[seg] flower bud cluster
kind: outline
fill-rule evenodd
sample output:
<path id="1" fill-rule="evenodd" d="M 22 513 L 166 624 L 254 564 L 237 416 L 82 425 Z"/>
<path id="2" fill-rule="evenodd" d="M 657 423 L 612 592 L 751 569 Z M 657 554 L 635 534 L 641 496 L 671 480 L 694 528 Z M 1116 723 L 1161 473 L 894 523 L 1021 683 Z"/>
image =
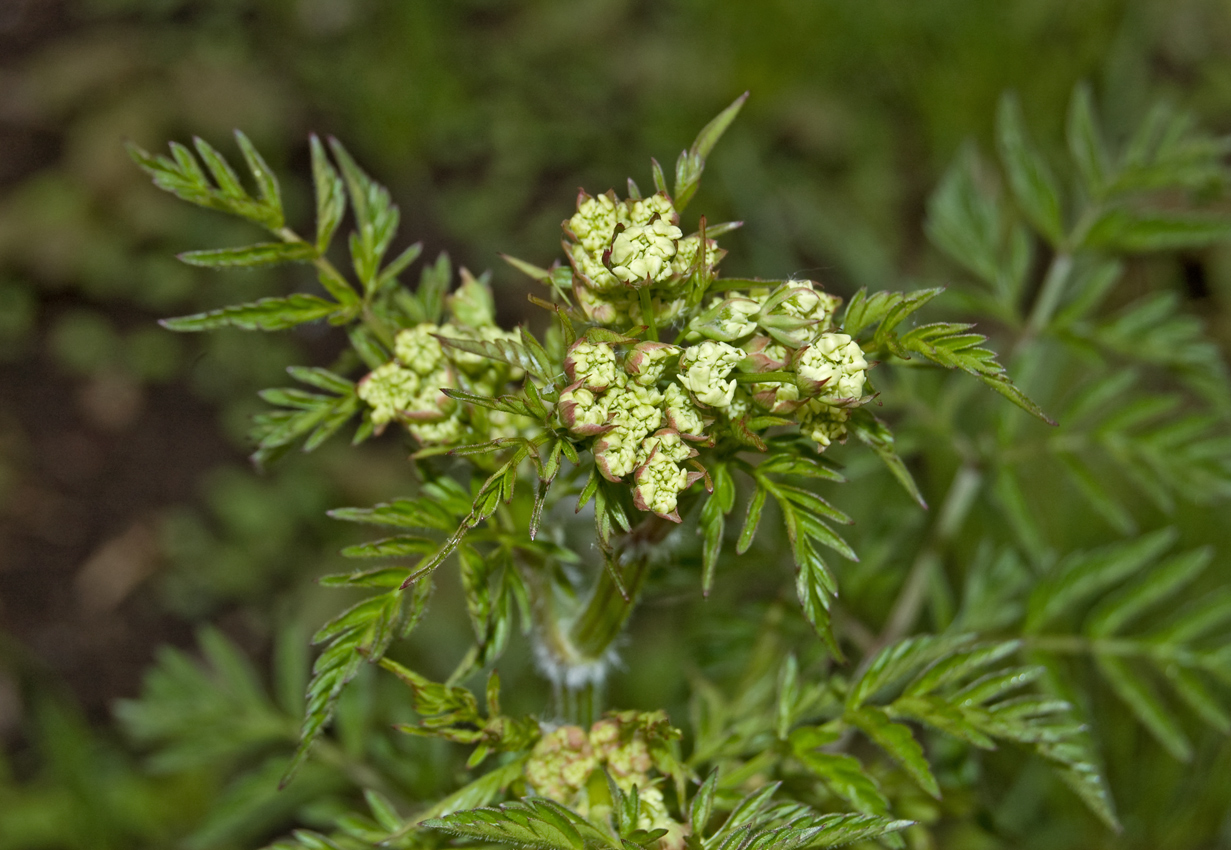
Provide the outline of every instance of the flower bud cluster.
<path id="1" fill-rule="evenodd" d="M 839 299 L 820 291 L 811 281 L 790 281 L 776 287 L 751 287 L 747 294 L 734 292 L 715 298 L 689 324 L 683 339 L 694 344 L 686 348 L 680 381 L 700 404 L 716 409 L 731 420 L 761 412 L 778 416 L 794 416 L 803 431 L 823 449 L 835 440 L 845 439 L 849 409 L 862 403 L 869 364 L 857 342 L 832 327 Z M 739 385 L 732 374 L 738 372 L 748 374 L 775 373 L 770 380 Z"/>
<path id="2" fill-rule="evenodd" d="M 711 238 L 703 248 L 700 235 L 685 236 L 679 226 L 679 216 L 669 196 L 661 192 L 644 199 L 619 200 L 613 191 L 595 197 L 579 192 L 576 213 L 562 225 L 567 238 L 563 245 L 574 271 L 574 295 L 587 319 L 601 325 L 625 326 L 647 322 L 637 290 L 648 288 L 656 325 L 666 325 L 679 316 L 686 304 L 687 283 L 699 272 L 712 270 L 724 253 Z"/>
<path id="3" fill-rule="evenodd" d="M 369 416 L 378 433 L 394 420 L 404 425 L 422 446 L 454 444 L 468 437 L 479 441 L 516 435 L 529 424 L 526 419 L 499 411 L 473 410 L 458 404 L 443 393 L 444 388 L 458 388 L 481 395 L 498 395 L 509 381 L 522 378 L 522 370 L 487 357 L 442 344 L 441 339 L 489 341 L 515 339 L 515 335 L 495 327 L 491 294 L 487 287 L 463 271 L 463 283 L 447 301 L 452 320 L 442 325 L 427 322 L 399 331 L 394 341 L 394 359 L 369 373 L 358 385 L 357 395 L 370 406 Z"/>
<path id="4" fill-rule="evenodd" d="M 578 726 L 561 726 L 543 735 L 537 743 L 523 769 L 525 779 L 539 795 L 587 811 L 590 807 L 588 797 L 582 793 L 595 769 L 604 769 L 618 787 L 628 795 L 636 786 L 642 817 L 638 825 L 644 829 L 666 828 L 677 833 L 680 825 L 670 818 L 662 793 L 650 776 L 655 764 L 646 731 L 666 723 L 661 711 L 648 714 L 623 712 L 606 716 L 593 724 L 588 732 Z"/>
<path id="5" fill-rule="evenodd" d="M 698 470 L 688 470 L 680 465 L 697 455 L 696 449 L 684 441 L 705 441 L 705 423 L 699 406 L 672 381 L 663 391 L 658 384 L 669 381 L 669 372 L 680 368 L 681 348 L 658 342 L 639 342 L 620 360 L 614 344 L 578 341 L 571 347 L 564 361 L 565 371 L 572 383 L 561 393 L 555 409 L 561 425 L 578 437 L 593 437 L 591 447 L 599 473 L 612 482 L 631 479 L 636 507 L 679 522 L 678 496 L 704 474 Z"/>

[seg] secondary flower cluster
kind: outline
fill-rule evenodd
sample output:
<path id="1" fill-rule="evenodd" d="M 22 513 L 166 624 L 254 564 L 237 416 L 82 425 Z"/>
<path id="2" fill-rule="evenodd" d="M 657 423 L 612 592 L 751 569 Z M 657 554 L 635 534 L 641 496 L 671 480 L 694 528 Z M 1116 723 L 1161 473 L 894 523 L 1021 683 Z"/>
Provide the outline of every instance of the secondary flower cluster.
<path id="1" fill-rule="evenodd" d="M 703 414 L 685 391 L 674 383 L 661 390 L 657 386 L 680 358 L 681 348 L 663 343 L 647 342 L 637 343 L 620 363 L 614 345 L 578 340 L 570 349 L 563 365 L 571 383 L 561 394 L 556 408 L 561 424 L 579 437 L 595 437 L 591 447 L 599 472 L 610 481 L 621 481 L 632 475 L 635 506 L 678 522 L 678 495 L 703 476 L 701 469 L 685 470 L 680 464 L 698 455 L 691 443 L 707 442 Z"/>
<path id="2" fill-rule="evenodd" d="M 603 769 L 626 795 L 636 786 L 641 812 L 640 827 L 645 829 L 666 828 L 679 839 L 680 826 L 668 815 L 662 792 L 650 777 L 650 771 L 656 766 L 648 737 L 661 732 L 667 722 L 664 713 L 621 712 L 608 715 L 593 724 L 588 731 L 578 726 L 562 726 L 542 735 L 523 768 L 523 775 L 537 794 L 573 807 L 584 813 L 590 813 L 591 803 L 585 791 L 592 775 L 596 770 Z"/>
<path id="3" fill-rule="evenodd" d="M 516 338 L 495 326 L 491 291 L 463 269 L 461 287 L 447 300 L 451 321 L 441 325 L 426 322 L 399 332 L 394 341 L 394 359 L 369 373 L 358 385 L 358 396 L 370 406 L 370 417 L 378 432 L 393 421 L 401 422 L 423 446 L 455 444 L 470 436 L 477 441 L 515 435 L 524 425 L 522 418 L 507 413 L 460 405 L 442 392 L 446 388 L 456 388 L 488 396 L 501 394 L 509 381 L 522 378 L 522 370 L 477 353 L 442 344 L 440 339 L 492 341 Z"/>
<path id="4" fill-rule="evenodd" d="M 789 282 L 773 288 L 753 288 L 750 293 L 717 298 L 691 322 L 682 337 L 683 346 L 651 341 L 634 344 L 621 358 L 622 345 L 577 340 L 563 362 L 570 384 L 559 396 L 557 415 L 561 424 L 579 438 L 592 438 L 590 447 L 600 473 L 609 480 L 631 482 L 636 507 L 678 522 L 678 496 L 705 474 L 695 460 L 687 470 L 684 465 L 698 454 L 698 447 L 711 446 L 738 423 L 742 429 L 766 428 L 793 418 L 822 449 L 845 437 L 850 408 L 862 403 L 867 362 L 859 345 L 848 335 L 833 330 L 833 315 L 839 299 L 817 290 L 811 282 Z"/>
<path id="5" fill-rule="evenodd" d="M 656 324 L 664 326 L 675 320 L 685 308 L 688 284 L 699 271 L 709 272 L 725 254 L 711 238 L 702 243 L 700 234 L 684 236 L 671 198 L 661 192 L 644 199 L 619 200 L 612 191 L 593 198 L 583 191 L 578 196 L 576 213 L 562 225 L 567 238 L 563 245 L 574 271 L 573 292 L 587 319 L 599 325 L 624 326 L 645 323 L 639 290 L 647 289 Z"/>
<path id="6" fill-rule="evenodd" d="M 849 410 L 863 402 L 868 363 L 860 346 L 848 335 L 835 330 L 833 320 L 841 299 L 820 291 L 812 281 L 790 281 L 776 286 L 750 287 L 746 294 L 733 292 L 712 299 L 705 310 L 690 322 L 682 339 L 698 343 L 687 351 L 696 353 L 686 384 L 698 400 L 737 419 L 751 412 L 794 418 L 807 436 L 816 441 L 822 450 L 836 440 L 845 439 Z M 747 377 L 743 386 L 731 376 L 737 366 Z M 749 376 L 764 373 L 767 380 L 758 382 Z"/>

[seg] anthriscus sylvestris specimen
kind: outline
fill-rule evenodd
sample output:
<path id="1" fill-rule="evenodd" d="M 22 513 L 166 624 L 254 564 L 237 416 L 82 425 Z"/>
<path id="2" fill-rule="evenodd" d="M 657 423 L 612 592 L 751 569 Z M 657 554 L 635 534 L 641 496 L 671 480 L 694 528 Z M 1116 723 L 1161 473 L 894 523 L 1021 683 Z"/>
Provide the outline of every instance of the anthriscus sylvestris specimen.
<path id="1" fill-rule="evenodd" d="M 705 127 L 676 163 L 673 181 L 652 161 L 653 193 L 581 190 L 563 228 L 563 257 L 542 266 L 506 255 L 504 260 L 545 287 L 530 300 L 544 311 L 545 332 L 497 326 L 490 275 L 454 274 L 444 254 L 409 288 L 399 280 L 420 252 L 416 244 L 387 261 L 399 216 L 389 197 L 336 142 L 311 142 L 318 222 L 310 238 L 287 226 L 274 174 L 242 134 L 237 137 L 257 190 L 253 196 L 214 148 L 173 145 L 171 158 L 133 152 L 159 186 L 193 203 L 238 215 L 270 231 L 273 242 L 182 255 L 187 262 L 216 268 L 290 262 L 311 265 L 324 295 L 300 293 L 166 321 L 171 329 L 283 329 L 320 319 L 346 329 L 353 351 L 344 371 L 293 367 L 291 376 L 309 387 L 265 391 L 275 408 L 255 421 L 256 460 L 266 465 L 298 443 L 309 452 L 355 419 L 354 443 L 390 431 L 403 433 L 420 484 L 413 495 L 371 508 L 337 508 L 334 518 L 387 527 L 394 535 L 346 549 L 349 557 L 382 559 L 382 565 L 324 578 L 323 584 L 372 592 L 321 629 L 298 750 L 283 781 L 290 781 L 326 728 L 344 691 L 365 664 L 378 664 L 405 682 L 419 720 L 398 729 L 473 747 L 465 769 L 480 772 L 447 797 L 394 804 L 368 786 L 372 819 L 348 815 L 331 838 L 304 831 L 278 847 L 440 846 L 451 837 L 483 846 L 658 848 L 820 847 L 875 838 L 897 848 L 903 829 L 924 847 L 928 826 L 894 816 L 904 810 L 928 819 L 942 786 L 920 741 L 923 724 L 957 739 L 965 752 L 1010 742 L 1035 752 L 1107 823 L 1116 819 L 1084 726 L 1042 679 L 1044 668 L 1012 659 L 1071 645 L 1041 634 L 1072 607 L 1165 552 L 1175 537 L 1156 533 L 1106 553 L 1037 559 L 1038 579 L 1015 638 L 1013 613 L 992 622 L 944 608 L 937 553 L 966 519 L 991 468 L 997 504 L 1022 504 L 1009 462 L 981 455 L 988 443 L 980 434 L 953 441 L 960 468 L 879 636 L 835 604 L 841 588 L 823 553 L 858 559 L 834 526 L 852 521 L 818 492 L 845 480 L 832 448 L 855 437 L 924 508 L 922 495 L 877 409 L 882 404 L 935 428 L 968 393 L 961 385 L 933 408 L 913 377 L 931 366 L 966 372 L 1043 422 L 1052 422 L 1015 384 L 970 324 L 914 321 L 941 288 L 855 293 L 846 304 L 816 280 L 722 277 L 720 240 L 741 225 L 685 216 L 713 147 L 744 105 L 742 96 Z M 603 684 L 619 658 L 619 639 L 654 570 L 674 574 L 698 566 L 702 594 L 711 592 L 737 500 L 745 517 L 732 551 L 746 553 L 764 522 L 781 523 L 783 546 L 794 561 L 799 608 L 828 655 L 807 673 L 789 651 L 752 673 L 748 690 L 729 697 L 697 683 L 688 736 L 663 713 L 607 710 Z M 1060 334 L 1081 335 L 1079 317 L 1109 273 L 1064 296 L 1079 260 L 1095 269 L 1129 214 L 1115 204 L 1129 192 L 1086 161 L 1097 215 L 1120 209 L 1118 224 L 1086 216 L 1066 235 L 1048 172 L 1008 111 L 1002 118 L 1000 143 L 1013 193 L 1025 219 L 1053 244 L 1055 260 L 1015 346 L 1026 365 L 1039 335 L 1067 316 Z M 1022 234 L 963 170 L 945 179 L 928 224 L 937 244 L 991 285 L 1004 317 L 1021 308 Z M 456 562 L 475 641 L 446 682 L 434 682 L 386 655 L 422 619 L 439 567 Z M 504 714 L 495 668 L 520 618 L 551 696 L 532 717 Z M 1178 756 L 1186 750 L 1117 657 L 1099 662 L 1115 689 Z M 1182 691 L 1211 718 L 1218 717 L 1193 670 L 1216 656 L 1168 655 L 1184 667 Z M 969 594 L 993 594 L 1031 576 L 1003 557 Z M 350 206 L 350 276 L 335 265 L 329 247 Z M 1090 629 L 1112 633 L 1127 622 L 1122 602 L 1092 609 Z M 933 584 L 940 635 L 909 632 Z M 1199 557 L 1180 556 L 1160 569 L 1178 584 L 1205 565 Z M 1118 516 L 1089 474 L 1082 483 L 1108 517 Z M 464 682 L 488 671 L 485 710 Z M 1078 99 L 1075 135 L 1092 139 Z M 701 535 L 696 556 L 679 528 Z M 857 734 L 876 747 L 851 748 Z M 1012 521 L 1029 538 L 1029 518 Z"/>

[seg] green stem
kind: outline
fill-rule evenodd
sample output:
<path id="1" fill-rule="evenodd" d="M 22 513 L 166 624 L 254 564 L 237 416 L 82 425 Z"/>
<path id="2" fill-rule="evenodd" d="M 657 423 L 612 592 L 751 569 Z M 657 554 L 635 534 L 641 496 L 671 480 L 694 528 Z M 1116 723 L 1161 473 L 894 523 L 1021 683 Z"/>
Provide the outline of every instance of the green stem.
<path id="1" fill-rule="evenodd" d="M 652 341 L 659 341 L 659 336 L 656 324 L 654 312 L 648 285 L 638 289 L 644 324 L 647 326 L 647 337 Z"/>
<path id="2" fill-rule="evenodd" d="M 760 373 L 745 373 L 739 372 L 731 375 L 731 378 L 738 383 L 781 383 L 794 384 L 796 381 L 796 376 L 792 373 L 784 371 L 772 371 Z"/>
<path id="3" fill-rule="evenodd" d="M 604 569 L 599 576 L 592 593 L 585 607 L 570 628 L 568 636 L 570 643 L 583 659 L 596 662 L 602 659 L 611 645 L 622 631 L 637 602 L 648 568 L 649 557 L 647 553 L 635 556 L 624 573 L 623 577 L 627 598 L 622 593 L 608 570 Z"/>

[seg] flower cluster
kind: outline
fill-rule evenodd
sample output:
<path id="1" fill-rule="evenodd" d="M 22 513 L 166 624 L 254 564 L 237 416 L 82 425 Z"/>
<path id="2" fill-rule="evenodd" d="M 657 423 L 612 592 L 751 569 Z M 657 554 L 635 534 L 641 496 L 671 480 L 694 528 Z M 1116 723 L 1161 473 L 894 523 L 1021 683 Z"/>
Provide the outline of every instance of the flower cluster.
<path id="1" fill-rule="evenodd" d="M 716 297 L 689 324 L 682 339 L 694 343 L 685 352 L 688 369 L 681 380 L 697 401 L 734 419 L 759 411 L 777 416 L 793 416 L 806 434 L 823 450 L 834 441 L 845 439 L 849 410 L 863 402 L 868 363 L 860 346 L 848 335 L 834 330 L 833 321 L 840 299 L 820 291 L 812 281 L 789 281 L 776 287 L 752 287 L 748 292 Z M 750 376 L 765 373 L 768 380 L 757 382 L 749 376 L 746 391 L 731 375 L 737 371 Z"/>
<path id="2" fill-rule="evenodd" d="M 488 287 L 463 270 L 461 287 L 447 300 L 451 321 L 441 325 L 426 322 L 399 332 L 394 341 L 394 359 L 371 372 L 358 385 L 358 396 L 370 406 L 369 416 L 378 432 L 394 421 L 402 423 L 423 446 L 455 444 L 468 436 L 483 440 L 515 435 L 526 425 L 522 418 L 499 411 L 470 408 L 456 403 L 442 391 L 446 388 L 458 388 L 482 395 L 497 395 L 509 381 L 522 378 L 521 370 L 477 353 L 442 344 L 441 340 L 492 342 L 516 337 L 496 327 L 491 293 Z"/>
<path id="3" fill-rule="evenodd" d="M 647 198 L 620 201 L 612 191 L 593 198 L 583 191 L 578 195 L 577 212 L 562 225 L 566 235 L 564 246 L 574 271 L 574 294 L 587 319 L 600 325 L 625 326 L 646 322 L 638 289 L 647 289 L 656 324 L 665 325 L 677 318 L 685 307 L 688 283 L 699 272 L 709 273 L 725 253 L 709 238 L 703 246 L 700 234 L 685 236 L 679 226 L 679 217 L 670 197 L 661 192 Z"/>
<path id="4" fill-rule="evenodd" d="M 636 507 L 679 522 L 678 496 L 704 475 L 699 469 L 687 470 L 680 465 L 698 454 L 688 442 L 704 442 L 705 424 L 700 410 L 689 396 L 672 383 L 663 391 L 658 387 L 679 364 L 682 349 L 665 343 L 647 342 L 637 343 L 620 362 L 615 345 L 578 340 L 570 349 L 563 365 L 572 383 L 560 394 L 556 409 L 561 424 L 576 436 L 595 438 L 591 446 L 599 472 L 613 483 L 631 477 Z"/>
<path id="5" fill-rule="evenodd" d="M 603 769 L 626 795 L 636 787 L 641 811 L 639 826 L 644 829 L 666 828 L 677 839 L 681 837 L 681 826 L 669 817 L 662 793 L 650 775 L 655 766 L 650 740 L 670 737 L 671 730 L 663 712 L 639 713 L 634 711 L 609 714 L 593 724 L 588 732 L 579 726 L 562 726 L 544 734 L 534 748 L 523 769 L 523 776 L 536 793 L 582 811 L 590 811 L 589 796 L 583 793 L 594 771 Z"/>

